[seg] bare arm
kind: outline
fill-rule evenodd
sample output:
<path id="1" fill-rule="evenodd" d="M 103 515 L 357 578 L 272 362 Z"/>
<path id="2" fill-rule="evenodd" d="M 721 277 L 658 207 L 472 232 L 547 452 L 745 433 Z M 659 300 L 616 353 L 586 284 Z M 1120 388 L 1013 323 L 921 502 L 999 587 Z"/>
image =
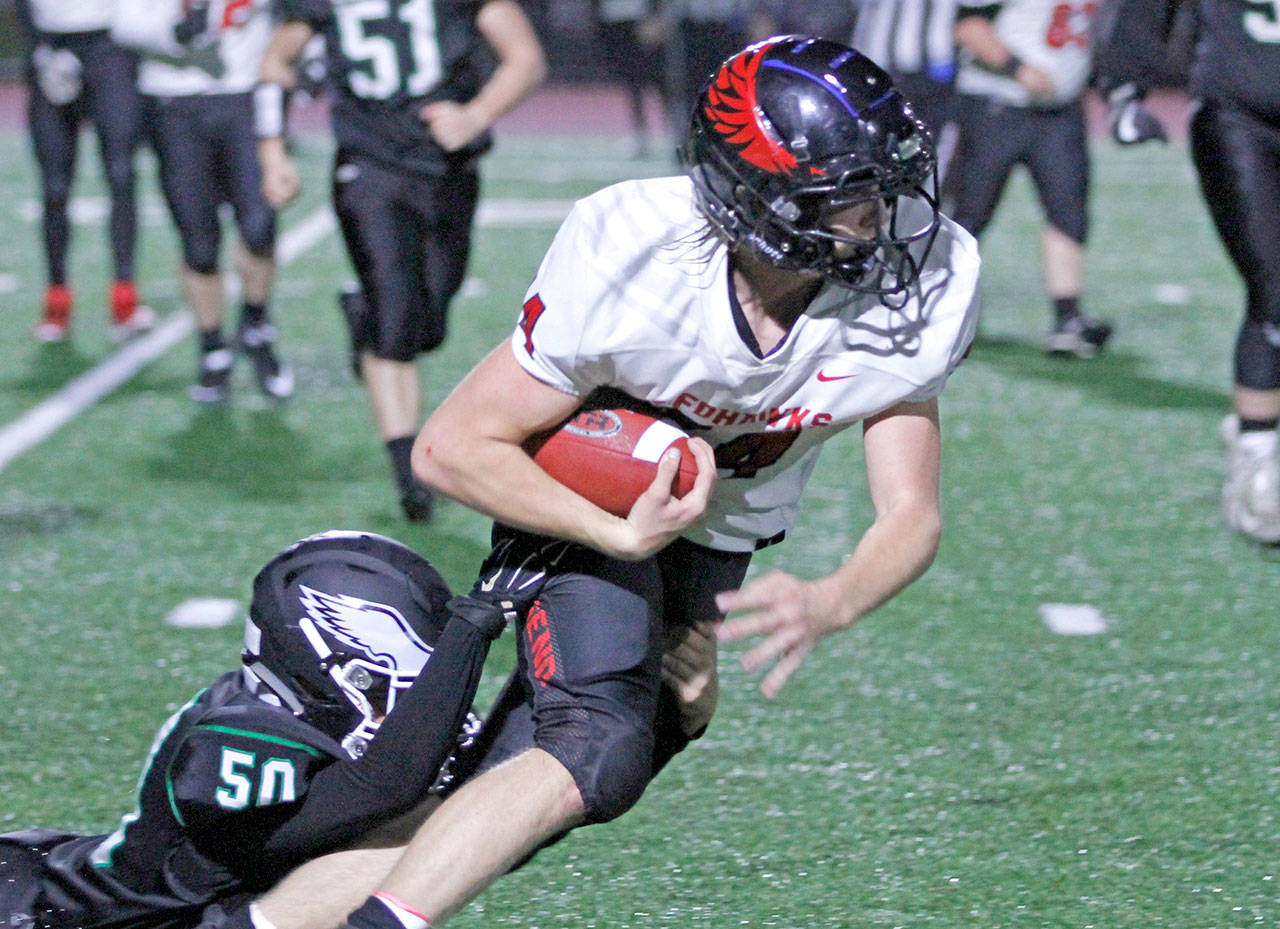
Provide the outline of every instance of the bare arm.
<path id="1" fill-rule="evenodd" d="M 1041 69 L 1018 60 L 999 37 L 991 21 L 983 16 L 972 15 L 959 17 L 953 30 L 957 45 L 970 51 L 980 63 L 993 71 L 1007 73 L 1021 84 L 1033 98 L 1051 96 L 1055 88 L 1052 78 Z"/>
<path id="2" fill-rule="evenodd" d="M 864 423 L 864 449 L 870 494 L 877 515 L 848 560 L 829 576 L 808 582 L 776 570 L 716 599 L 721 611 L 741 613 L 719 624 L 717 635 L 722 640 L 763 637 L 740 661 L 750 671 L 774 664 L 760 684 L 763 694 L 773 697 L 821 638 L 851 625 L 893 597 L 925 571 L 935 556 L 941 530 L 939 483 L 940 439 L 936 401 L 898 405 Z"/>
<path id="3" fill-rule="evenodd" d="M 520 446 L 531 435 L 557 426 L 580 406 L 581 399 L 543 384 L 520 366 L 505 341 L 492 351 L 433 413 L 415 442 L 413 453 L 414 472 L 421 480 L 465 504 L 514 527 L 580 542 L 617 558 L 645 558 L 674 539 L 704 512 L 715 475 L 713 452 L 703 440 L 690 441 L 700 472 L 692 490 L 679 500 L 669 492 L 680 456 L 663 457 L 655 481 L 624 520 L 609 514 L 546 475 Z"/>
<path id="4" fill-rule="evenodd" d="M 263 174 L 262 185 L 264 195 L 273 209 L 279 209 L 293 200 L 300 191 L 300 179 L 295 165 L 287 153 L 283 131 L 284 90 L 296 84 L 296 63 L 314 32 L 309 24 L 299 21 L 290 21 L 277 26 L 263 56 L 259 74 L 260 89 L 255 94 L 274 93 L 278 98 L 265 104 L 266 108 L 279 107 L 279 132 L 271 132 L 264 129 L 265 122 L 275 122 L 259 112 L 255 120 L 258 127 L 258 155 Z M 264 102 L 255 98 L 255 107 L 260 111 L 264 109 Z"/>
<path id="5" fill-rule="evenodd" d="M 462 148 L 522 100 L 545 79 L 547 68 L 542 48 L 530 22 L 515 0 L 493 0 L 482 7 L 477 17 L 477 27 L 498 58 L 498 66 L 475 97 L 463 104 L 442 100 L 425 106 L 420 112 L 439 144 L 449 152 Z"/>

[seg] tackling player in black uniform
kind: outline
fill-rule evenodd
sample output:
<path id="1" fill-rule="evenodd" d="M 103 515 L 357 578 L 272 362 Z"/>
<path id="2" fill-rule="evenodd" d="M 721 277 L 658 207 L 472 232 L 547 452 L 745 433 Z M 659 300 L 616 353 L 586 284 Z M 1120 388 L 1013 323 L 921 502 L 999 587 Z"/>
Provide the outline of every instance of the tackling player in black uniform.
<path id="1" fill-rule="evenodd" d="M 80 130 L 86 119 L 94 124 L 110 199 L 109 234 L 113 280 L 109 295 L 113 339 L 119 340 L 152 327 L 155 317 L 151 308 L 139 304 L 134 277 L 136 221 L 134 156 L 140 127 L 140 99 L 135 87 L 137 58 L 110 39 L 111 12 L 104 7 L 67 0 L 17 0 L 17 20 L 28 50 L 27 71 L 29 87 L 27 117 L 42 187 L 42 218 L 47 277 L 42 316 L 34 334 L 41 342 L 61 342 L 68 337 L 74 298 L 66 267 L 71 233 L 67 207 L 74 178 Z"/>
<path id="2" fill-rule="evenodd" d="M 1246 308 L 1235 345 L 1233 408 L 1219 430 L 1228 450 L 1227 472 L 1222 492 L 1223 515 L 1230 527 L 1263 543 L 1280 543 L 1280 464 L 1277 460 L 1277 425 L 1280 421 L 1280 6 L 1269 0 L 1187 0 L 1194 3 L 1195 53 L 1189 89 L 1195 100 L 1190 126 L 1190 148 L 1204 198 L 1221 239 L 1247 288 Z M 1117 114 L 1112 127 L 1119 142 L 1139 142 L 1163 136 L 1156 119 L 1141 108 L 1140 100 L 1155 73 L 1179 0 L 1108 0 L 1100 17 L 1098 64 Z"/>
<path id="3" fill-rule="evenodd" d="M 263 890 L 302 860 L 351 844 L 373 827 L 414 808 L 417 822 L 425 810 L 417 805 L 461 779 L 468 760 L 450 757 L 473 737 L 476 721 L 468 712 L 490 641 L 498 636 L 518 602 L 526 605 L 540 588 L 541 575 L 525 564 L 509 570 L 497 558 L 486 565 L 474 596 L 451 598 L 444 580 L 426 560 L 392 539 L 370 533 L 329 532 L 302 540 L 277 555 L 255 577 L 241 670 L 226 673 L 175 714 L 159 730 L 139 782 L 137 807 L 111 835 L 83 836 L 39 828 L 0 836 L 0 922 L 14 929 L 193 926 L 214 900 L 228 908 Z"/>
<path id="4" fill-rule="evenodd" d="M 378 427 L 390 457 L 403 511 L 409 519 L 426 520 L 432 511 L 429 491 L 413 478 L 408 456 L 422 419 L 416 356 L 439 347 L 445 336 L 447 306 L 463 282 L 479 185 L 477 160 L 490 146 L 489 126 L 540 83 L 546 70 L 541 48 L 531 26 L 515 0 L 382 0 L 343 7 L 340 17 L 332 0 L 283 0 L 283 19 L 263 59 L 262 82 L 255 95 L 266 197 L 278 209 L 298 194 L 298 176 L 283 143 L 284 92 L 296 82 L 295 64 L 311 37 L 324 34 L 328 51 L 337 150 L 333 174 L 333 201 L 361 289 L 340 298 L 352 337 L 356 366 L 369 391 Z M 481 65 L 487 48 L 497 56 L 497 66 L 486 79 Z"/>

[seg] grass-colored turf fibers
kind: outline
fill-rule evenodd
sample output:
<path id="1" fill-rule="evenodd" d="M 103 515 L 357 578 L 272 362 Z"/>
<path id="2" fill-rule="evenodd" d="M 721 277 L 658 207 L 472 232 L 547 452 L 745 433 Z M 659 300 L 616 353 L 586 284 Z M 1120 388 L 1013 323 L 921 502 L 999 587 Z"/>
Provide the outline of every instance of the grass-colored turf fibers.
<path id="1" fill-rule="evenodd" d="M 1119 324 L 1109 353 L 1091 363 L 1045 359 L 1038 345 L 1049 316 L 1039 277 L 1038 212 L 1025 180 L 1017 179 L 984 242 L 986 302 L 980 339 L 944 396 L 946 539 L 932 572 L 880 613 L 819 648 L 776 702 L 764 701 L 725 649 L 720 712 L 708 735 L 660 776 L 637 808 L 616 822 L 583 830 L 495 886 L 451 924 L 461 927 L 849 927 L 1209 929 L 1280 924 L 1280 826 L 1276 815 L 1280 559 L 1221 528 L 1216 499 L 1222 463 L 1213 430 L 1228 404 L 1229 356 L 1243 296 L 1205 217 L 1183 147 L 1125 150 L 1096 147 L 1087 309 Z M 335 525 L 384 531 L 423 550 L 456 588 L 466 586 L 486 548 L 486 522 L 452 504 L 427 528 L 401 522 L 363 394 L 350 377 L 334 292 L 350 275 L 336 235 L 281 270 L 276 309 L 298 396 L 279 410 L 259 403 L 244 370 L 228 410 L 197 411 L 183 394 L 195 366 L 189 341 L 0 474 L 0 706 L 0 831 L 38 825 L 109 831 L 131 806 L 133 785 L 156 725 L 237 656 L 239 629 L 170 629 L 161 617 L 189 596 L 246 598 L 252 572 L 283 543 Z M 107 354 L 101 222 L 77 225 L 72 264 L 80 298 L 72 346 L 38 349 L 28 337 L 42 281 L 25 139 L 0 137 L 6 247 L 0 261 L 7 324 L 0 333 L 0 424 L 11 421 Z M 506 334 L 555 222 L 496 208 L 478 231 L 467 292 L 454 305 L 449 343 L 423 363 L 429 403 L 437 402 L 477 357 Z M 485 165 L 489 201 L 564 201 L 618 177 L 667 171 L 665 163 L 626 161 L 621 142 L 507 137 Z M 828 444 L 792 537 L 756 560 L 813 577 L 839 563 L 870 518 L 856 434 Z M 174 241 L 148 169 L 143 178 L 142 289 L 163 314 L 177 307 Z M 1092 604 L 1110 624 L 1102 636 L 1057 637 L 1038 618 L 1043 603 Z M 303 139 L 307 197 L 281 217 L 285 229 L 325 203 L 327 144 Z M 512 660 L 509 636 L 496 646 L 482 703 Z M 76 192 L 92 198 L 102 186 L 88 175 Z"/>

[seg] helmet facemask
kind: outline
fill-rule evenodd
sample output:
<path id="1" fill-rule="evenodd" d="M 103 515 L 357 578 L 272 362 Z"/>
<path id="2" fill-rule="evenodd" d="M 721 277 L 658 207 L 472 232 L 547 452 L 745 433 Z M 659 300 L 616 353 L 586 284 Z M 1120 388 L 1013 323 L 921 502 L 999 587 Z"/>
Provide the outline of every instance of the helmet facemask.
<path id="1" fill-rule="evenodd" d="M 315 651 L 320 669 L 328 675 L 349 706 L 330 701 L 334 714 L 348 717 L 348 721 L 339 725 L 344 728 L 354 720 L 354 726 L 340 740 L 343 748 L 353 757 L 361 756 L 385 717 L 394 707 L 397 701 L 412 684 L 430 656 L 431 649 L 419 640 L 406 640 L 396 655 L 371 653 L 364 650 L 333 650 L 328 646 L 333 634 L 322 635 L 312 618 L 303 615 L 298 622 L 299 628 Z M 340 599 L 349 602 L 356 599 L 342 596 L 336 598 L 301 587 L 306 598 Z"/>

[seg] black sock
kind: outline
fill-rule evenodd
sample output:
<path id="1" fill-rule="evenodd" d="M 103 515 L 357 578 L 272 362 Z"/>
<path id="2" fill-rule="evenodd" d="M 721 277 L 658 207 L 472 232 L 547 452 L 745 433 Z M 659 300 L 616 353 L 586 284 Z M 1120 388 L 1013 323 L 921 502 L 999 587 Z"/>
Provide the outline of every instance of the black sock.
<path id="1" fill-rule="evenodd" d="M 1239 427 L 1241 432 L 1252 432 L 1275 431 L 1280 424 L 1280 419 L 1252 419 L 1240 417 L 1239 422 Z"/>
<path id="2" fill-rule="evenodd" d="M 260 304 L 252 303 L 245 301 L 242 306 L 240 321 L 240 327 L 243 329 L 256 327 L 266 322 L 266 308 L 265 303 Z"/>
<path id="3" fill-rule="evenodd" d="M 1059 325 L 1069 319 L 1076 317 L 1080 315 L 1079 304 L 1079 297 L 1062 297 L 1053 300 L 1053 307 L 1056 321 Z"/>
<path id="4" fill-rule="evenodd" d="M 387 440 L 385 444 L 392 463 L 393 472 L 398 486 L 403 493 L 415 487 L 416 481 L 412 473 L 411 458 L 411 452 L 415 437 L 411 435 Z"/>
<path id="5" fill-rule="evenodd" d="M 199 334 L 200 350 L 203 355 L 226 347 L 226 342 L 224 337 L 220 328 L 206 331 L 202 330 Z"/>

